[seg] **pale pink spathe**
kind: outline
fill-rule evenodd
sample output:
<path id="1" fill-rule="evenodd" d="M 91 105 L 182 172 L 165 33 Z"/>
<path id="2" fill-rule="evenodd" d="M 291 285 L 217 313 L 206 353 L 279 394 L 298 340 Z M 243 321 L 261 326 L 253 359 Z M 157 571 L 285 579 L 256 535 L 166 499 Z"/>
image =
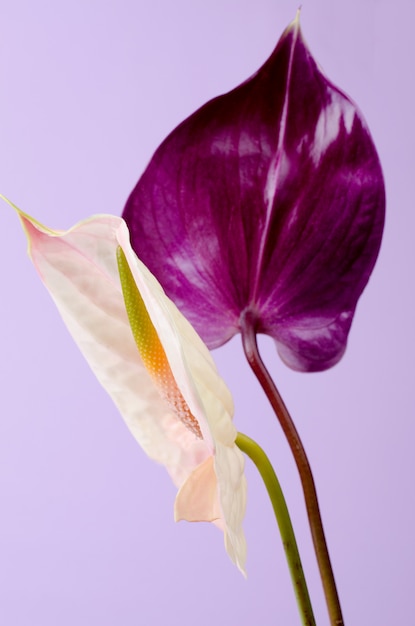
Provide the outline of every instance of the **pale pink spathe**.
<path id="1" fill-rule="evenodd" d="M 81 222 L 66 232 L 50 230 L 23 213 L 17 211 L 29 240 L 29 253 L 38 272 L 56 304 L 66 325 L 99 381 L 110 395 L 137 441 L 150 457 L 166 466 L 174 482 L 179 488 L 175 506 L 175 519 L 213 522 L 224 530 L 226 548 L 233 561 L 244 572 L 246 550 L 242 524 L 245 510 L 246 496 L 243 456 L 235 444 L 236 431 L 232 421 L 233 407 L 231 395 L 218 373 L 208 350 L 194 330 L 164 293 L 158 282 L 137 258 L 130 245 L 128 229 L 121 218 L 108 215 L 97 215 Z M 117 245 L 122 247 L 136 283 L 164 349 L 176 382 L 193 415 L 197 419 L 203 437 L 199 440 L 180 422 L 160 395 L 139 356 L 128 321 L 121 289 L 116 258 Z"/>

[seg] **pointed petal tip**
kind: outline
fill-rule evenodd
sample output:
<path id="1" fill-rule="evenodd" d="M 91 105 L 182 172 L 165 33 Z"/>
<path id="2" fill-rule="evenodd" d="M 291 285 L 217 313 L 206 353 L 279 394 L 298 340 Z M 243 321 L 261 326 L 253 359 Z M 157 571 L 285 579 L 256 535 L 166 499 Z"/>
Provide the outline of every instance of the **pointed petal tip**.
<path id="1" fill-rule="evenodd" d="M 281 41 L 284 40 L 285 37 L 292 32 L 295 34 L 301 31 L 300 22 L 300 17 L 302 8 L 301 4 L 297 9 L 296 14 L 294 18 L 288 25 L 283 32 L 277 44 L 277 47 Z"/>
<path id="2" fill-rule="evenodd" d="M 15 204 L 2 194 L 0 194 L 0 198 L 10 206 L 16 213 L 18 217 L 22 227 L 27 239 L 27 252 L 30 257 L 31 255 L 31 244 L 37 232 L 48 232 L 48 229 L 20 209 Z"/>
<path id="3" fill-rule="evenodd" d="M 295 18 L 294 18 L 289 26 L 299 29 L 300 27 L 300 17 L 302 9 L 302 5 L 299 5 L 296 12 Z"/>

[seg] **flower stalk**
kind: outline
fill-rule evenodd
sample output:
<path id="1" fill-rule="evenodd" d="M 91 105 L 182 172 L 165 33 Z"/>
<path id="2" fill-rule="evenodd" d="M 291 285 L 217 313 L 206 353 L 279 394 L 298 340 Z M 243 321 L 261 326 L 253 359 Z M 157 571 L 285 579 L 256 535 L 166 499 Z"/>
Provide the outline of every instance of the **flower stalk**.
<path id="1" fill-rule="evenodd" d="M 277 417 L 285 435 L 295 460 L 300 477 L 315 551 L 326 600 L 331 626 L 344 626 L 340 603 L 323 527 L 315 485 L 310 465 L 299 434 L 274 382 L 264 364 L 258 350 L 255 321 L 254 315 L 249 311 L 245 311 L 241 316 L 241 332 L 244 352 L 250 366 L 262 387 Z"/>
<path id="2" fill-rule="evenodd" d="M 288 510 L 280 484 L 273 468 L 266 454 L 258 444 L 246 435 L 238 432 L 236 440 L 236 444 L 253 462 L 257 468 L 263 480 L 271 501 L 279 529 L 292 581 L 300 615 L 303 626 L 315 626 L 315 620 L 297 544 Z"/>

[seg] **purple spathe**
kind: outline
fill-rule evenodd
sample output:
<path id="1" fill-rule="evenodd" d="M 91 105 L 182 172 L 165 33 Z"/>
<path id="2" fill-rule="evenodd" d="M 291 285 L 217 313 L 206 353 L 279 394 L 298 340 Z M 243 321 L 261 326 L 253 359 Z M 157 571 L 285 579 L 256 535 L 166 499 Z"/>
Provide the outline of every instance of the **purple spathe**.
<path id="1" fill-rule="evenodd" d="M 257 331 L 272 336 L 285 363 L 296 370 L 319 371 L 334 365 L 342 356 L 358 298 L 365 287 L 377 257 L 383 229 L 385 197 L 383 179 L 379 160 L 365 121 L 354 103 L 324 77 L 303 40 L 297 18 L 285 31 L 272 55 L 254 76 L 234 90 L 207 103 L 176 128 L 159 147 L 131 195 L 123 213 L 131 233 L 133 247 L 211 349 L 222 344 L 239 331 L 241 315 L 249 311 Z"/>

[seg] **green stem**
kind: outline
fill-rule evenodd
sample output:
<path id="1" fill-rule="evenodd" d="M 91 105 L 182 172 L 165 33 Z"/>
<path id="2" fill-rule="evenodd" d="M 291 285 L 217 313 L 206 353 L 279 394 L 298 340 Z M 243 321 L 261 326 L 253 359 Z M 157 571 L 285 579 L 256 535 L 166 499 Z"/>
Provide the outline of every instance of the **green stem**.
<path id="1" fill-rule="evenodd" d="M 274 382 L 260 357 L 257 344 L 255 319 L 250 312 L 246 311 L 241 317 L 241 329 L 244 352 L 251 367 L 269 400 L 279 421 L 290 447 L 299 472 L 315 551 L 326 600 L 331 626 L 344 626 L 340 603 L 324 532 L 315 485 L 310 465 L 303 445 L 294 423 L 282 399 Z"/>
<path id="2" fill-rule="evenodd" d="M 282 490 L 274 470 L 266 454 L 258 444 L 246 435 L 238 432 L 236 440 L 236 445 L 247 454 L 256 466 L 263 480 L 269 495 L 273 508 L 280 532 L 288 564 L 303 626 L 315 626 L 315 621 L 298 549 L 288 510 Z"/>

